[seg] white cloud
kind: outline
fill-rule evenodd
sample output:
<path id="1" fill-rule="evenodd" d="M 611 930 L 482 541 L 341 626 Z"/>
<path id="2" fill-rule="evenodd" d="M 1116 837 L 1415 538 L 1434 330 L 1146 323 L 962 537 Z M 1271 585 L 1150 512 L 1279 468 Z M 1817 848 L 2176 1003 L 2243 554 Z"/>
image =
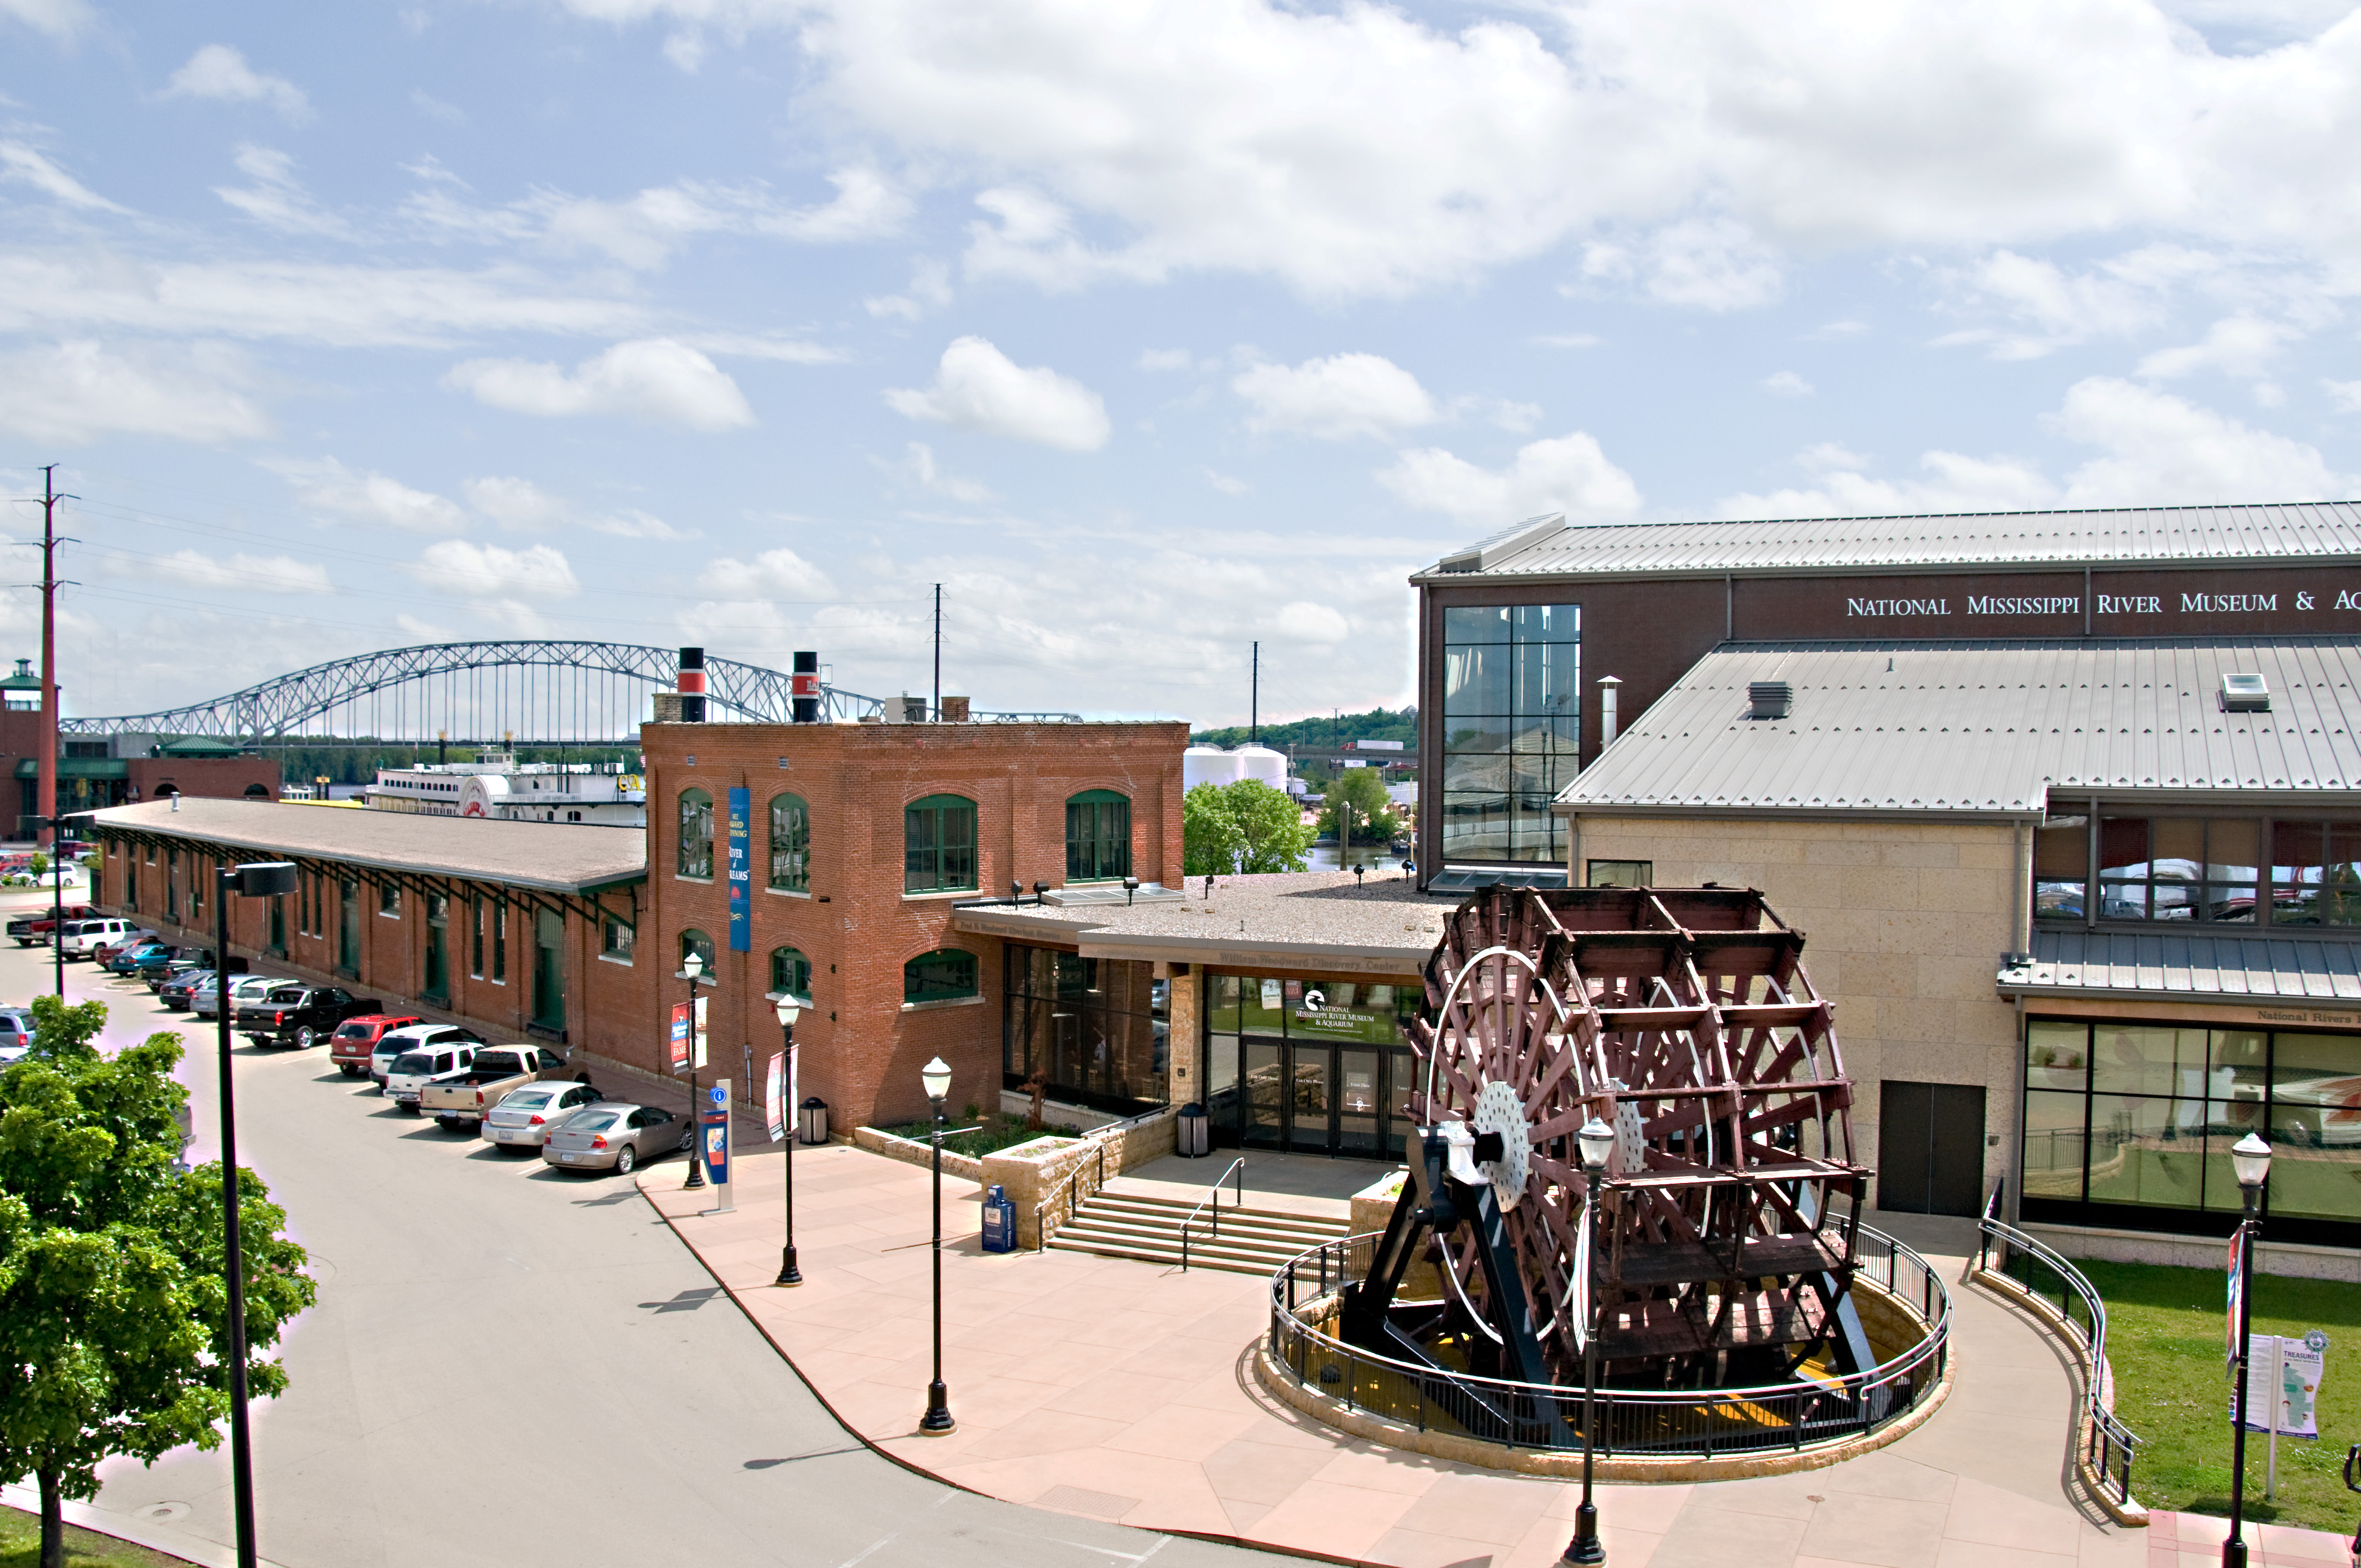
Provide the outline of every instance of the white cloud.
<path id="1" fill-rule="evenodd" d="M 900 481 L 926 492 L 939 495 L 973 505 L 993 499 L 993 492 L 982 483 L 955 477 L 942 470 L 931 447 L 922 442 L 908 442 L 906 455 L 902 462 L 885 466 Z"/>
<path id="2" fill-rule="evenodd" d="M 1102 398 L 1082 384 L 1045 367 L 1019 367 L 987 339 L 972 335 L 957 338 L 942 352 L 934 385 L 925 389 L 889 389 L 884 396 L 889 406 L 907 417 L 1032 442 L 1069 451 L 1094 451 L 1105 446 L 1112 432 Z"/>
<path id="3" fill-rule="evenodd" d="M 463 206 L 447 197 L 415 197 L 410 209 L 423 221 L 446 227 L 509 234 L 538 224 L 547 240 L 559 248 L 594 248 L 631 269 L 649 269 L 662 266 L 687 238 L 708 233 L 755 234 L 812 245 L 851 243 L 889 237 L 901 230 L 912 212 L 911 201 L 873 168 L 851 165 L 827 176 L 836 194 L 824 203 L 799 207 L 785 203 L 762 183 L 737 185 L 693 181 L 647 189 L 619 202 L 542 193 L 505 208 L 486 210 Z"/>
<path id="4" fill-rule="evenodd" d="M 1300 600 L 1284 605 L 1274 618 L 1275 629 L 1281 639 L 1303 643 L 1328 644 L 1342 642 L 1350 633 L 1350 624 L 1343 614 L 1327 605 Z"/>
<path id="5" fill-rule="evenodd" d="M 1300 366 L 1257 365 L 1234 378 L 1231 389 L 1254 408 L 1249 425 L 1258 431 L 1282 431 L 1331 441 L 1365 436 L 1384 439 L 1400 431 L 1433 422 L 1440 415 L 1434 401 L 1411 373 L 1381 356 L 1366 353 L 1345 353 L 1305 361 Z"/>
<path id="6" fill-rule="evenodd" d="M 214 187 L 214 194 L 256 221 L 281 232 L 351 238 L 351 227 L 341 218 L 319 206 L 294 179 L 292 158 L 277 150 L 248 144 L 239 147 L 234 158 L 237 168 L 256 182 L 250 187 Z"/>
<path id="7" fill-rule="evenodd" d="M 866 298 L 864 307 L 873 318 L 894 317 L 914 322 L 929 311 L 947 308 L 954 298 L 949 280 L 949 269 L 943 262 L 923 258 L 914 264 L 911 282 L 906 294 Z"/>
<path id="8" fill-rule="evenodd" d="M 1210 467 L 1201 466 L 1200 472 L 1207 484 L 1220 493 L 1232 497 L 1242 496 L 1250 492 L 1252 487 L 1245 480 L 1215 471 Z"/>
<path id="9" fill-rule="evenodd" d="M 185 348 L 111 345 L 91 339 L 75 339 L 0 354 L 0 427 L 34 443 L 84 444 L 110 433 L 148 434 L 209 444 L 268 435 L 271 422 L 249 391 L 252 378 L 242 355 L 222 345 L 199 344 Z"/>
<path id="10" fill-rule="evenodd" d="M 0 180 L 29 184 L 70 206 L 123 214 L 127 210 L 93 192 L 38 151 L 18 141 L 0 141 Z"/>
<path id="11" fill-rule="evenodd" d="M 1675 222 L 1633 244 L 1597 241 L 1585 247 L 1581 276 L 1589 282 L 1632 286 L 1660 302 L 1720 312 L 1758 307 L 1773 302 L 1783 291 L 1784 281 L 1775 254 L 1743 225 L 1725 217 Z"/>
<path id="12" fill-rule="evenodd" d="M 1144 349 L 1137 363 L 1143 371 L 1159 373 L 1188 370 L 1194 361 L 1189 350 L 1182 348 L 1166 350 Z"/>
<path id="13" fill-rule="evenodd" d="M 1532 340 L 1542 345 L 1570 349 L 1585 349 L 1599 345 L 1602 340 L 1596 334 L 1585 333 L 1543 334 Z"/>
<path id="14" fill-rule="evenodd" d="M 1814 476 L 1812 485 L 1728 497 L 1715 510 L 1729 518 L 1779 518 L 1853 515 L 1878 516 L 1950 511 L 2011 510 L 2055 506 L 2059 498 L 2056 485 L 2028 464 L 2006 457 L 1973 458 L 1951 452 L 1929 451 L 1919 458 L 1920 477 L 1897 480 L 1876 479 L 1863 471 L 1872 466 L 1867 458 L 1830 444 L 1806 449 L 1797 462 Z"/>
<path id="15" fill-rule="evenodd" d="M 467 116 L 459 106 L 434 97 L 420 90 L 413 89 L 410 95 L 412 105 L 423 115 L 441 124 L 456 126 L 466 123 Z"/>
<path id="16" fill-rule="evenodd" d="M 335 591 L 325 568 L 315 563 L 301 562 L 286 555 L 262 556 L 240 552 L 225 559 L 192 549 L 183 549 L 156 561 L 123 561 L 118 565 L 122 575 L 166 580 L 184 588 L 282 595 L 325 596 Z"/>
<path id="17" fill-rule="evenodd" d="M 49 35 L 57 43 L 70 43 L 84 28 L 95 24 L 96 13 L 82 0 L 0 0 L 0 17 L 8 17 Z"/>
<path id="18" fill-rule="evenodd" d="M 621 343 L 581 363 L 571 375 L 554 364 L 509 359 L 476 359 L 457 365 L 443 378 L 445 387 L 468 392 L 489 406 L 543 418 L 613 413 L 713 433 L 752 424 L 754 417 L 737 384 L 705 355 L 675 340 L 660 338 Z"/>
<path id="19" fill-rule="evenodd" d="M 1787 399 L 1799 398 L 1811 395 L 1814 389 L 1810 383 L 1795 371 L 1782 370 L 1765 378 L 1763 383 L 1763 389 L 1775 396 Z"/>
<path id="20" fill-rule="evenodd" d="M 2083 464 L 2069 477 L 2066 499 L 2076 506 L 2120 506 L 2215 500 L 2301 501 L 2347 498 L 2355 494 L 2356 477 L 2333 471 L 2316 447 L 2257 429 L 2176 397 L 2112 378 L 2089 378 L 2069 389 L 2063 407 L 2046 422 L 2070 439 L 2101 448 L 2103 455 Z"/>
<path id="21" fill-rule="evenodd" d="M 1951 293 L 1955 312 L 1993 313 L 2014 323 L 2012 327 L 1979 326 L 1950 334 L 1940 342 L 1984 344 L 1996 359 L 2028 359 L 2099 338 L 2129 337 L 2149 329 L 2163 319 L 2175 289 L 2220 272 L 2222 258 L 2176 245 L 2149 245 L 2077 271 L 2004 247 L 1967 267 L 1940 274 L 1938 280 Z"/>
<path id="22" fill-rule="evenodd" d="M 1503 469 L 1485 469 L 1439 447 L 1407 450 L 1376 477 L 1410 507 L 1449 514 L 1462 522 L 1501 526 L 1523 517 L 1561 510 L 1574 521 L 1613 521 L 1636 515 L 1642 497 L 1630 476 L 1606 459 L 1597 441 L 1586 433 L 1576 432 L 1523 445 Z"/>
<path id="23" fill-rule="evenodd" d="M 429 588 L 461 598 L 486 600 L 554 600 L 572 597 L 580 587 L 565 555 L 553 546 L 539 543 L 519 551 L 452 539 L 429 545 L 410 570 Z"/>
<path id="24" fill-rule="evenodd" d="M 2265 375 L 2285 345 L 2301 335 L 2293 327 L 2241 313 L 2213 323 L 2202 343 L 2152 352 L 2140 360 L 2138 374 L 2147 378 L 2172 378 L 2208 369 L 2243 379 L 2257 379 Z"/>
<path id="25" fill-rule="evenodd" d="M 290 121 L 302 121 L 311 115 L 306 95 L 291 82 L 279 76 L 255 71 L 239 50 L 227 45 L 213 44 L 201 47 L 169 80 L 163 95 L 227 102 L 266 102 Z"/>
<path id="26" fill-rule="evenodd" d="M 457 532 L 466 525 L 461 509 L 445 497 L 414 488 L 376 471 L 356 473 L 338 459 L 329 456 L 309 460 L 276 458 L 262 459 L 260 465 L 295 487 L 294 502 L 308 512 L 367 528 L 390 527 L 415 532 L 444 533 Z"/>
<path id="27" fill-rule="evenodd" d="M 2329 395 L 2332 404 L 2341 411 L 2361 413 L 2361 380 L 2343 381 L 2326 380 L 2323 384 Z"/>
<path id="28" fill-rule="evenodd" d="M 724 556 L 712 561 L 699 577 L 704 590 L 724 598 L 743 600 L 751 598 L 772 602 L 816 602 L 832 598 L 838 590 L 827 574 L 791 549 L 780 548 L 762 552 L 748 562 Z"/>
<path id="29" fill-rule="evenodd" d="M 702 537 L 697 531 L 679 531 L 660 518 L 635 509 L 615 513 L 589 512 L 522 477 L 495 476 L 468 478 L 460 487 L 472 509 L 506 529 L 533 532 L 562 528 L 626 538 L 680 541 Z"/>

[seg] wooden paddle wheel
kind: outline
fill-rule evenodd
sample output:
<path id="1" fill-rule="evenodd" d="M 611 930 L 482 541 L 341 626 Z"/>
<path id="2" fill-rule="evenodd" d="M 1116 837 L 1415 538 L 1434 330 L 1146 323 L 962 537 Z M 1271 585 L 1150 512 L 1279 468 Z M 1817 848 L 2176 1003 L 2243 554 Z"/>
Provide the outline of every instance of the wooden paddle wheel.
<path id="1" fill-rule="evenodd" d="M 1779 1381 L 1816 1357 L 1841 1374 L 1873 1363 L 1850 1299 L 1856 1219 L 1869 1169 L 1855 1159 L 1848 1113 L 1851 1099 L 1827 1002 L 1816 995 L 1800 961 L 1804 934 L 1786 928 L 1751 889 L 1492 890 L 1477 893 L 1455 911 L 1426 968 L 1426 1012 L 1411 1031 L 1419 1060 L 1407 1184 L 1365 1277 L 1343 1300 L 1339 1325 L 1348 1340 L 1399 1360 L 1529 1383 L 1579 1385 L 1590 1301 L 1598 1301 L 1601 1377 L 1629 1386 L 1683 1387 Z M 1588 1195 L 1575 1134 L 1594 1115 L 1615 1133 L 1602 1191 Z M 1405 1300 L 1402 1283 L 1421 1256 L 1436 1265 L 1441 1299 Z M 1554 1409 L 1500 1414 L 1513 1427 L 1564 1420 Z M 1599 1224 L 1586 1227 L 1586 1202 L 1596 1197 Z"/>

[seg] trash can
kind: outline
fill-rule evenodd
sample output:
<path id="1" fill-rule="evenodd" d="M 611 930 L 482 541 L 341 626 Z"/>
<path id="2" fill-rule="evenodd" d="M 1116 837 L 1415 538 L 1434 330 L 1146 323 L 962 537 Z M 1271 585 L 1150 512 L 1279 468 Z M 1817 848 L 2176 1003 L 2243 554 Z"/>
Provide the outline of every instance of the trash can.
<path id="1" fill-rule="evenodd" d="M 799 1108 L 799 1141 L 806 1145 L 824 1145 L 829 1139 L 829 1108 L 824 1101 L 815 1096 L 803 1101 Z"/>
<path id="2" fill-rule="evenodd" d="M 1209 1153 L 1209 1119 L 1202 1103 L 1191 1102 L 1184 1104 L 1179 1113 L 1176 1141 L 1176 1153 L 1182 1157 L 1202 1157 Z"/>
<path id="3" fill-rule="evenodd" d="M 982 1207 L 982 1249 L 988 1253 L 1011 1253 L 1016 1248 L 1016 1209 L 1014 1201 L 1006 1197 L 1003 1185 L 994 1184 L 988 1188 Z"/>

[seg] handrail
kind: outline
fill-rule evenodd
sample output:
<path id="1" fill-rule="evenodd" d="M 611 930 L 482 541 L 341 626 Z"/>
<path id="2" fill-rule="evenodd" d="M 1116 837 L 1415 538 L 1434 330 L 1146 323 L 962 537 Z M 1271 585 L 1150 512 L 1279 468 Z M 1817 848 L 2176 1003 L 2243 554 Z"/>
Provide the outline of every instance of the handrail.
<path id="1" fill-rule="evenodd" d="M 2086 1277 L 2071 1262 L 2038 1240 L 1996 1218 L 2005 1183 L 1997 1181 L 1980 1218 L 1977 1273 L 2008 1277 L 2029 1296 L 2047 1304 L 2046 1296 L 2008 1272 L 2008 1253 L 2014 1251 L 2037 1261 L 2057 1276 L 2059 1282 L 2058 1315 L 2069 1337 L 2081 1337 L 2090 1365 L 2086 1371 L 2083 1412 L 2089 1423 L 2087 1439 L 2080 1442 L 2080 1466 L 2094 1490 L 2102 1495 L 2112 1481 L 2118 1504 L 2132 1507 L 2130 1477 L 2136 1451 L 2144 1442 L 2114 1415 L 2112 1370 L 2106 1355 L 2106 1313 L 2103 1299 Z M 2074 1322 L 2071 1303 L 2080 1299 L 2090 1325 L 2087 1333 Z M 1996 1242 L 2002 1254 L 1997 1270 L 1991 1260 Z"/>
<path id="2" fill-rule="evenodd" d="M 1046 1214 L 1055 1202 L 1054 1190 L 1050 1196 L 1040 1201 L 1035 1207 L 1037 1252 L 1045 1250 L 1050 1234 Z M 1080 1200 L 1077 1193 L 1076 1178 L 1080 1165 L 1069 1171 L 1066 1182 L 1067 1217 L 1070 1221 L 1078 1212 Z M 1095 1141 L 1093 1149 L 1096 1158 L 1096 1179 L 1093 1188 L 1093 1195 L 1104 1189 L 1106 1179 L 1104 1141 Z"/>
<path id="3" fill-rule="evenodd" d="M 1180 1228 L 1181 1249 L 1180 1268 L 1185 1272 L 1190 1267 L 1189 1246 L 1191 1227 L 1198 1213 L 1204 1211 L 1208 1202 L 1212 1203 L 1211 1224 L 1211 1239 L 1218 1242 L 1219 1192 L 1222 1183 L 1236 1175 L 1235 1210 L 1243 1208 L 1243 1170 L 1246 1160 L 1241 1155 L 1211 1185 L 1207 1198 L 1201 1201 L 1182 1222 Z"/>

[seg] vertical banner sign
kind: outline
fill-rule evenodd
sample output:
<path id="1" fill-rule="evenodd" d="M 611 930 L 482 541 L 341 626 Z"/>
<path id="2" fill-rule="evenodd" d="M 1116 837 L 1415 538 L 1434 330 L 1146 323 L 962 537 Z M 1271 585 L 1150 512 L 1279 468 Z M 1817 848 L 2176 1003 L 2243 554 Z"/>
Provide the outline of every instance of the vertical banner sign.
<path id="1" fill-rule="evenodd" d="M 2241 1250 L 2246 1241 L 2243 1231 L 2233 1234 L 2226 1266 L 2225 1365 L 2235 1370 L 2238 1357 L 2238 1340 L 2240 1326 L 2240 1300 L 2242 1287 Z"/>
<path id="2" fill-rule="evenodd" d="M 730 950 L 743 953 L 751 950 L 751 869 L 750 840 L 751 789 L 740 785 L 727 791 L 727 878 Z"/>
<path id="3" fill-rule="evenodd" d="M 691 1058 L 690 1037 L 691 1012 L 688 1003 L 679 1003 L 671 1007 L 668 1048 L 670 1067 L 673 1072 L 679 1073 L 687 1069 Z"/>
<path id="4" fill-rule="evenodd" d="M 700 995 L 696 999 L 694 1007 L 693 1048 L 694 1066 L 700 1070 L 708 1067 L 708 1010 L 709 998 Z"/>
<path id="5" fill-rule="evenodd" d="M 769 1059 L 765 1079 L 764 1102 L 768 1140 L 775 1144 L 786 1136 L 786 1111 L 784 1105 L 785 1087 L 785 1053 L 774 1053 Z"/>

